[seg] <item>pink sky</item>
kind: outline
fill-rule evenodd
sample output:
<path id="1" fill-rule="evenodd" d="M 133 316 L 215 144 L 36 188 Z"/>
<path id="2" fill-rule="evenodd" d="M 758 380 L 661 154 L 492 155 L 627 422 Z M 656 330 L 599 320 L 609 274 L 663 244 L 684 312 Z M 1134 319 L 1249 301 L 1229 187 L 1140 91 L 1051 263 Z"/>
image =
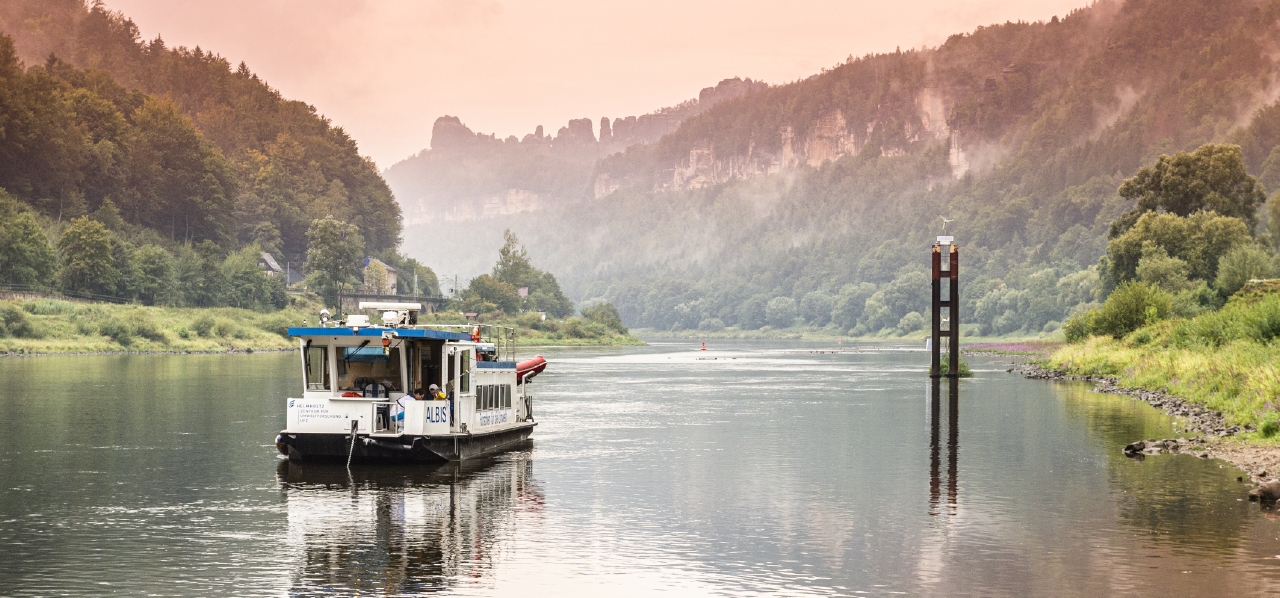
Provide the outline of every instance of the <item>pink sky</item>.
<path id="1" fill-rule="evenodd" d="M 480 132 L 522 136 L 541 123 L 552 133 L 571 118 L 638 115 L 697 96 L 699 89 L 736 75 L 778 84 L 809 76 L 852 55 L 938 45 L 951 34 L 1006 20 L 1046 20 L 1086 4 L 1085 0 L 898 0 L 894 2 L 797 0 L 652 0 L 645 2 L 518 0 L 220 0 L 216 1 L 106 0 L 107 6 L 132 17 L 148 40 L 160 33 L 168 45 L 200 46 L 247 65 L 287 97 L 308 102 L 355 138 L 383 169 L 429 145 L 432 122 L 448 113 Z"/>

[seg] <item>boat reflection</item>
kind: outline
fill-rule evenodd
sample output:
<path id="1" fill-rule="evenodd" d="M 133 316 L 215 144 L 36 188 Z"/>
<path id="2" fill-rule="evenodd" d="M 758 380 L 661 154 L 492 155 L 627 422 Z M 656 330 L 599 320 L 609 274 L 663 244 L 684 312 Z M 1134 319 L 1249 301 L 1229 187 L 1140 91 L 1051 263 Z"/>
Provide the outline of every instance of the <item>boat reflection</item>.
<path id="1" fill-rule="evenodd" d="M 344 466 L 300 464 L 281 461 L 276 472 L 287 504 L 289 560 L 293 563 L 291 595 L 381 593 L 429 593 L 447 590 L 463 579 L 478 580 L 492 574 L 497 558 L 515 534 L 515 523 L 518 513 L 541 513 L 544 496 L 532 478 L 532 461 L 527 450 L 507 453 L 498 458 L 428 466 L 355 468 L 349 472 Z"/>
<path id="2" fill-rule="evenodd" d="M 941 380 L 933 377 L 930 388 L 930 486 L 929 515 L 938 516 L 942 490 L 941 461 Z M 958 481 L 957 476 L 958 462 L 958 417 L 959 381 L 954 378 L 947 378 L 948 393 L 947 426 L 948 431 L 947 446 L 947 470 L 946 481 L 948 514 L 955 515 L 958 503 Z"/>

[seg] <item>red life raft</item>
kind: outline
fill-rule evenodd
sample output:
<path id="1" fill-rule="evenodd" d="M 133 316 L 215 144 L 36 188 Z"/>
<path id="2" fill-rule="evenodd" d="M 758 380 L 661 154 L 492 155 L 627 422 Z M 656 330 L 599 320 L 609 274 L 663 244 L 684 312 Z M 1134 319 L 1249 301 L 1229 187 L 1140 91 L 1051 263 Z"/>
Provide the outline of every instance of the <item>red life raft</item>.
<path id="1" fill-rule="evenodd" d="M 540 355 L 534 356 L 536 357 L 517 363 L 517 380 L 520 383 L 532 378 L 543 371 L 547 365 L 546 359 Z"/>

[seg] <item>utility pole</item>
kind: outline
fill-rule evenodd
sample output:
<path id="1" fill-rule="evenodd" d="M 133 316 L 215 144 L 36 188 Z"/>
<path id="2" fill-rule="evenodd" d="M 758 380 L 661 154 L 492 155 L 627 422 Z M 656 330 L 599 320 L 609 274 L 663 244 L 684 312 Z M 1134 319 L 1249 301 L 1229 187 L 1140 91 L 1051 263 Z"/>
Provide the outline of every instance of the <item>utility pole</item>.
<path id="1" fill-rule="evenodd" d="M 939 236 L 936 243 L 932 246 L 931 258 L 932 264 L 932 313 L 931 362 L 930 377 L 937 377 L 941 375 L 941 338 L 945 336 L 949 339 L 949 364 L 948 377 L 955 378 L 959 376 L 959 336 L 960 324 L 959 315 L 958 248 L 953 242 L 954 238 L 950 236 Z M 946 301 L 942 299 L 942 279 L 948 280 L 949 297 Z M 948 313 L 948 325 L 946 330 L 942 329 L 942 308 L 946 308 Z"/>

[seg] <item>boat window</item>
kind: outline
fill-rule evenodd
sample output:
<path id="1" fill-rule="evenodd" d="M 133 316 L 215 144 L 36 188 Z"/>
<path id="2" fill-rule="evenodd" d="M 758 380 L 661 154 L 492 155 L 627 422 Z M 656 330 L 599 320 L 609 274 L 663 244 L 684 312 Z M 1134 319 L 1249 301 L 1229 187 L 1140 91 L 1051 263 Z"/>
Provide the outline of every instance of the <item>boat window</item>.
<path id="1" fill-rule="evenodd" d="M 470 350 L 459 352 L 460 358 L 460 377 L 461 393 L 466 393 L 470 392 L 471 354 Z"/>
<path id="2" fill-rule="evenodd" d="M 489 409 L 496 409 L 498 406 L 498 400 L 497 387 L 494 385 L 487 385 L 487 401 L 489 405 Z"/>
<path id="3" fill-rule="evenodd" d="M 362 392 L 373 383 L 382 386 L 389 392 L 403 392 L 400 362 L 400 347 L 393 347 L 388 350 L 381 346 L 366 346 L 362 347 L 340 347 L 341 355 L 340 363 L 346 373 L 340 375 L 339 390 L 352 390 Z"/>
<path id="4" fill-rule="evenodd" d="M 305 355 L 305 368 L 307 390 L 329 390 L 328 346 L 311 345 L 306 348 Z"/>
<path id="5" fill-rule="evenodd" d="M 482 411 L 485 409 L 484 402 L 485 395 L 483 387 L 478 387 L 475 396 L 475 411 Z"/>
<path id="6" fill-rule="evenodd" d="M 510 393 L 511 389 L 510 385 L 503 385 L 499 388 L 501 389 L 501 393 L 502 409 L 509 409 L 511 406 L 511 395 Z"/>

